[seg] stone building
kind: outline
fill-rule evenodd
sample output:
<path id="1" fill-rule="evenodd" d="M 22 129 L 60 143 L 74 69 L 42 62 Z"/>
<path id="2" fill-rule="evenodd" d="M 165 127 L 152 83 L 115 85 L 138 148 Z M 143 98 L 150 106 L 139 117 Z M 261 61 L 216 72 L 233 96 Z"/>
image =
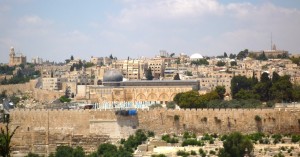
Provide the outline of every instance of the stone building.
<path id="1" fill-rule="evenodd" d="M 250 52 L 250 54 L 255 55 L 253 56 L 258 56 L 262 54 L 263 53 L 265 53 L 266 57 L 271 58 L 281 58 L 285 56 L 286 58 L 289 54 L 288 55 L 288 51 L 284 50 L 278 50 L 277 51 L 276 46 L 275 44 L 273 45 L 271 50 L 255 51 Z"/>
<path id="2" fill-rule="evenodd" d="M 155 77 L 153 78 L 159 79 L 160 77 L 164 77 L 165 64 L 164 59 L 158 58 L 154 58 L 156 59 L 152 59 L 148 61 L 148 67 L 151 68 L 152 72 L 152 75 Z"/>
<path id="3" fill-rule="evenodd" d="M 170 101 L 173 101 L 174 96 L 178 93 L 193 90 L 199 91 L 200 87 L 200 82 L 196 80 L 177 81 L 173 80 L 165 81 L 158 80 L 148 81 L 122 81 L 123 77 L 122 73 L 117 70 L 108 70 L 104 75 L 103 82 L 103 86 L 86 86 L 77 88 L 81 90 L 79 94 L 82 97 L 91 101 L 91 103 L 108 104 L 110 105 L 115 103 L 117 104 L 127 102 L 131 104 L 132 106 L 136 105 L 145 104 L 149 105 L 157 103 L 165 104 Z"/>
<path id="4" fill-rule="evenodd" d="M 14 49 L 12 46 L 10 49 L 9 58 L 10 56 L 9 62 L 9 66 L 13 66 L 22 64 L 26 64 L 26 56 L 25 56 L 22 54 L 16 54 Z"/>

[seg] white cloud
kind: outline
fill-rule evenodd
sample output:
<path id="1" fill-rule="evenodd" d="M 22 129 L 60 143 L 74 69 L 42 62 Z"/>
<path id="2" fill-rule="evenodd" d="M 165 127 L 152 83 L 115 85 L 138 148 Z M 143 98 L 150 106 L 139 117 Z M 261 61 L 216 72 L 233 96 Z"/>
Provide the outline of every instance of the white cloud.
<path id="1" fill-rule="evenodd" d="M 42 19 L 42 18 L 36 15 L 32 15 L 28 16 L 25 16 L 19 19 L 18 23 L 23 26 L 47 26 L 53 24 L 53 22 L 49 20 Z"/>

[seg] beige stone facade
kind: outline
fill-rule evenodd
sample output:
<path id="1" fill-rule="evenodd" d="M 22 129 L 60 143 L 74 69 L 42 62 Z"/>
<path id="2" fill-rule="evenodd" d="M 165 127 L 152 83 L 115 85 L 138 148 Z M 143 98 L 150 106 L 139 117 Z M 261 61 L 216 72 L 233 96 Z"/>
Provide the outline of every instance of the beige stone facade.
<path id="1" fill-rule="evenodd" d="M 23 56 L 23 54 L 16 55 L 15 51 L 13 47 L 11 47 L 9 55 L 9 66 L 13 66 L 22 64 L 26 64 L 26 56 Z"/>
<path id="2" fill-rule="evenodd" d="M 300 133 L 298 120 L 300 117 L 300 111 L 296 108 L 290 109 L 220 109 L 176 110 L 137 110 L 137 116 L 117 116 L 114 111 L 110 110 L 106 111 L 95 110 L 15 110 L 11 111 L 11 129 L 20 126 L 12 140 L 13 150 L 26 153 L 31 152 L 43 154 L 48 154 L 55 151 L 56 146 L 63 145 L 69 145 L 75 147 L 80 144 L 88 153 L 96 150 L 99 144 L 109 141 L 116 141 L 116 139 L 125 138 L 134 133 L 135 129 L 143 129 L 153 131 L 157 134 L 170 133 L 181 134 L 186 131 L 191 131 L 197 134 L 212 133 L 224 134 L 235 131 L 246 133 L 254 133 L 259 129 L 255 120 L 256 114 L 262 118 L 261 131 L 267 134 L 278 133 L 296 134 Z M 178 121 L 173 120 L 176 115 L 180 118 Z M 0 127 L 4 125 L 0 123 Z"/>

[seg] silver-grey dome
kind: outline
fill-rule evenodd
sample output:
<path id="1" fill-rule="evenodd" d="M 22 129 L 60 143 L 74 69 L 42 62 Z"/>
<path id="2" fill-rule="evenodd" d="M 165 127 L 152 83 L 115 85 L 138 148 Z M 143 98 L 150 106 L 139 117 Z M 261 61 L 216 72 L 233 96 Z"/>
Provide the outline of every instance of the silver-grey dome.
<path id="1" fill-rule="evenodd" d="M 119 82 L 123 81 L 123 76 L 121 72 L 115 69 L 111 69 L 113 70 L 109 70 L 105 72 L 103 78 L 103 82 Z"/>

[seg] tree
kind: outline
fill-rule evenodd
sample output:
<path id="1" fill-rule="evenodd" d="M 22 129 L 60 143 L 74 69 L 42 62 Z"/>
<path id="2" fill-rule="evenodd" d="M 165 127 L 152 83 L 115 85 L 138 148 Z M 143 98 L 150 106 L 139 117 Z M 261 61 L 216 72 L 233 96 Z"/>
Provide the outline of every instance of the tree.
<path id="1" fill-rule="evenodd" d="M 241 60 L 247 57 L 249 53 L 248 50 L 248 49 L 243 50 L 245 51 L 240 51 L 236 57 L 237 57 L 237 59 Z"/>
<path id="2" fill-rule="evenodd" d="M 69 146 L 58 146 L 56 149 L 55 157 L 72 157 L 73 148 Z"/>
<path id="3" fill-rule="evenodd" d="M 67 59 L 65 61 L 67 65 L 70 61 L 70 59 Z"/>
<path id="4" fill-rule="evenodd" d="M 280 80 L 280 77 L 278 73 L 274 71 L 272 75 L 272 83 L 274 83 Z"/>
<path id="5" fill-rule="evenodd" d="M 173 80 L 180 80 L 179 73 L 178 73 L 174 76 Z"/>
<path id="6" fill-rule="evenodd" d="M 172 59 L 174 57 L 175 53 L 171 53 L 170 56 Z"/>
<path id="7" fill-rule="evenodd" d="M 228 56 L 226 52 L 224 52 L 224 58 L 227 58 Z"/>
<path id="8" fill-rule="evenodd" d="M 231 81 L 231 91 L 233 98 L 235 98 L 235 94 L 239 92 L 239 90 L 243 89 L 246 90 L 252 90 L 252 87 L 256 84 L 254 83 L 252 78 L 246 78 L 248 77 L 237 75 L 239 76 L 234 76 Z"/>
<path id="9" fill-rule="evenodd" d="M 259 95 L 261 101 L 269 101 L 270 97 L 270 89 L 272 85 L 272 83 L 269 77 L 269 74 L 264 72 L 261 76 L 260 81 L 260 82 L 256 84 L 253 88 L 255 92 Z"/>
<path id="10" fill-rule="evenodd" d="M 289 102 L 293 100 L 293 85 L 290 81 L 290 76 L 286 75 L 281 77 L 280 78 L 277 82 L 273 83 L 271 88 L 270 89 L 270 94 L 271 100 L 275 100 L 277 102 L 286 101 L 284 102 Z"/>
<path id="11" fill-rule="evenodd" d="M 191 64 L 194 65 L 198 66 L 201 65 L 209 65 L 209 62 L 205 59 L 198 59 L 195 61 L 191 61 Z"/>
<path id="12" fill-rule="evenodd" d="M 235 61 L 231 61 L 230 64 L 232 66 L 237 66 L 237 62 Z"/>
<path id="13" fill-rule="evenodd" d="M 235 99 L 241 99 L 245 100 L 250 99 L 258 99 L 259 97 L 259 95 L 255 93 L 251 90 L 246 90 L 242 89 L 238 91 L 239 92 L 235 94 Z"/>
<path id="14" fill-rule="evenodd" d="M 109 57 L 110 59 L 114 59 L 114 58 L 111 53 Z"/>
<path id="15" fill-rule="evenodd" d="M 73 153 L 72 151 L 73 157 L 85 157 L 85 153 L 82 147 L 77 146 L 74 150 L 73 148 Z"/>
<path id="16" fill-rule="evenodd" d="M 268 59 L 263 51 L 256 59 L 259 60 L 264 60 L 262 61 L 268 60 Z"/>
<path id="17" fill-rule="evenodd" d="M 218 61 L 216 65 L 216 66 L 221 67 L 221 66 L 225 66 L 227 64 L 223 61 Z"/>
<path id="18" fill-rule="evenodd" d="M 97 151 L 98 155 L 105 157 L 114 156 L 118 155 L 117 154 L 118 148 L 114 145 L 109 143 L 106 143 L 102 144 L 99 146 Z"/>
<path id="19" fill-rule="evenodd" d="M 227 137 L 223 143 L 223 149 L 221 149 L 218 155 L 220 157 L 244 157 L 246 153 L 250 153 L 252 152 L 254 147 L 253 146 L 252 142 L 245 136 L 238 132 L 233 132 L 235 133 L 232 133 Z"/>
<path id="20" fill-rule="evenodd" d="M 11 149 L 11 145 L 10 145 L 12 137 L 13 137 L 16 131 L 19 127 L 18 125 L 16 128 L 14 128 L 12 132 L 10 132 L 9 125 L 10 121 L 9 119 L 9 115 L 4 114 L 4 118 L 3 118 L 6 124 L 5 123 L 5 127 L 0 129 L 0 155 L 3 157 L 9 157 L 10 155 Z"/>
<path id="21" fill-rule="evenodd" d="M 235 59 L 236 58 L 236 54 L 234 54 L 230 53 L 229 58 L 231 59 Z"/>
<path id="22" fill-rule="evenodd" d="M 299 67 L 300 63 L 300 57 L 293 57 L 295 56 L 291 57 L 290 59 L 293 63 L 298 65 Z"/>
<path id="23" fill-rule="evenodd" d="M 149 67 L 146 72 L 145 75 L 146 79 L 149 80 L 153 80 L 154 77 L 153 77 L 151 68 Z"/>
<path id="24" fill-rule="evenodd" d="M 225 86 L 216 86 L 215 90 L 220 98 L 220 99 L 224 99 L 224 95 L 226 92 Z"/>

